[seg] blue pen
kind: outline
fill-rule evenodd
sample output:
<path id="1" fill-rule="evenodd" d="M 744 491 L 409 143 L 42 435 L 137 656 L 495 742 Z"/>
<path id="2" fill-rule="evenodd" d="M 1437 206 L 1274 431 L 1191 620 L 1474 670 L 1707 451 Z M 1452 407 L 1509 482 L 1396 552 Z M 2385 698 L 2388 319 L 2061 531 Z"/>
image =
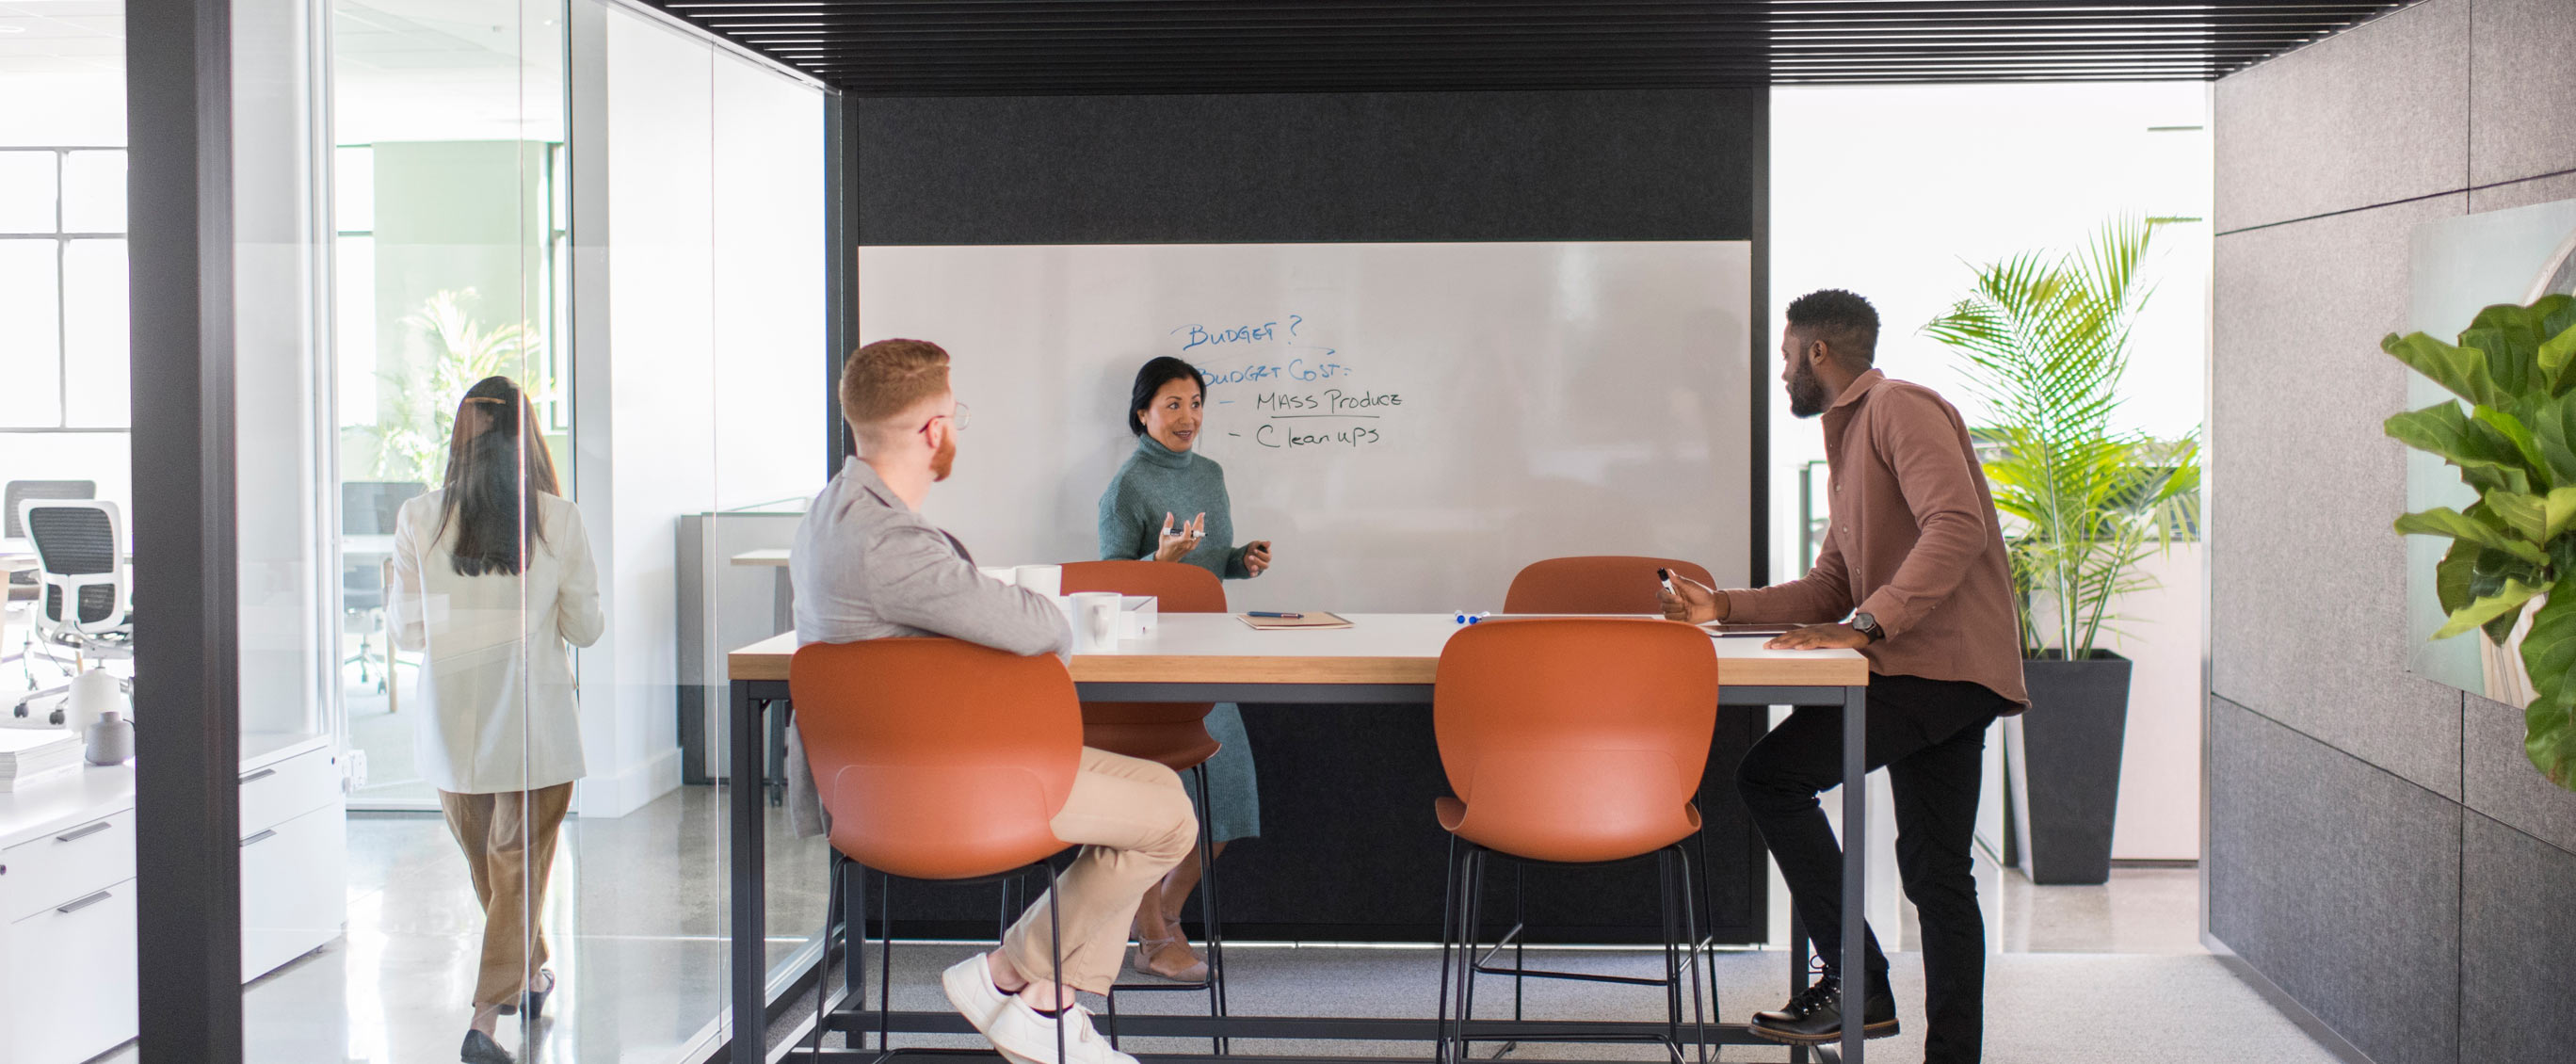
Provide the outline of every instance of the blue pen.
<path id="1" fill-rule="evenodd" d="M 1301 613 L 1291 612 L 1249 611 L 1246 616 L 1260 618 L 1301 619 L 1305 616 Z"/>

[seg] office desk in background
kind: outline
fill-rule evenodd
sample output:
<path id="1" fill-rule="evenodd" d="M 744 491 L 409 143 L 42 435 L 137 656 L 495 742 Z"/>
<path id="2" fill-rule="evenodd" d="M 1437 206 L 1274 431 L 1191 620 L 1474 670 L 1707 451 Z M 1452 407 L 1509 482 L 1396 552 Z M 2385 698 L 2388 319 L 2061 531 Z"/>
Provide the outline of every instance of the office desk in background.
<path id="1" fill-rule="evenodd" d="M 770 567 L 775 569 L 774 614 L 775 631 L 785 632 L 793 629 L 793 590 L 789 548 L 766 548 L 746 551 L 733 555 L 729 560 L 733 566 Z"/>
<path id="2" fill-rule="evenodd" d="M 1349 629 L 1256 631 L 1228 614 L 1171 614 L 1152 637 L 1073 657 L 1069 670 L 1085 701 L 1128 701 L 1430 705 L 1441 648 L 1461 627 L 1448 614 L 1349 614 Z M 1716 638 L 1721 706 L 1836 706 L 1844 710 L 1844 971 L 1862 971 L 1866 799 L 1863 715 L 1869 674 L 1865 658 L 1853 651 L 1773 651 L 1760 636 Z M 767 1018 L 770 998 L 794 980 L 771 986 L 765 952 L 763 801 L 743 801 L 738 786 L 729 824 L 733 870 L 731 948 L 734 1028 L 740 1038 L 746 1017 Z M 1436 1020 L 1300 1016 L 1123 1015 L 1115 1021 L 1122 1034 L 1145 1036 L 1343 1039 L 1433 1041 Z M 759 780 L 767 710 L 787 700 L 789 668 L 797 642 L 791 630 L 730 653 L 732 780 Z M 1548 1021 L 1481 1020 L 1472 1025 L 1479 1040 L 1500 1041 L 1603 1028 L 1600 1024 Z M 896 1031 L 957 1033 L 970 1030 L 954 1013 L 897 1013 Z M 1713 1044 L 1762 1044 L 1740 1024 L 1711 1023 Z M 1864 1060 L 1859 1028 L 1852 1025 L 1841 1045 L 1842 1060 L 1857 1064 Z M 1790 983 L 1801 988 L 1806 977 L 1804 949 L 1792 949 Z M 1646 1037 L 1666 1030 L 1662 1023 L 1609 1024 Z"/>

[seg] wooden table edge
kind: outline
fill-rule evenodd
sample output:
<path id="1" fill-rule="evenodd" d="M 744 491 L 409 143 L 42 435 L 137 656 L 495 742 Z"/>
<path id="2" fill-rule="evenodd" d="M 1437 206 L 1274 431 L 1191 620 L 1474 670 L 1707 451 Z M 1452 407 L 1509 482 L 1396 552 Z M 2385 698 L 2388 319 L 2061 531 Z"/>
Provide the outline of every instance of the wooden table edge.
<path id="1" fill-rule="evenodd" d="M 1436 679 L 1437 659 L 1409 657 L 1350 657 L 1314 658 L 1170 655 L 1078 655 L 1069 669 L 1075 682 L 1130 683 L 1271 684 L 1432 684 Z M 1865 658 L 1820 660 L 1744 659 L 1720 661 L 1721 687 L 1864 687 L 1870 680 Z M 774 681 L 788 679 L 792 653 L 756 652 L 745 649 L 728 654 L 729 680 Z"/>

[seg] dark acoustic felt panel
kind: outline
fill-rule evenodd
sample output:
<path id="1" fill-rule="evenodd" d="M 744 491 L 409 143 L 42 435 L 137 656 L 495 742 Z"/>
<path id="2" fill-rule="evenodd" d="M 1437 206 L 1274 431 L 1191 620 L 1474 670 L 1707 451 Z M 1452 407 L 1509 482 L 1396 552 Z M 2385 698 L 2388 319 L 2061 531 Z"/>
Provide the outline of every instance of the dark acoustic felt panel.
<path id="1" fill-rule="evenodd" d="M 2210 714 L 2208 920 L 2211 933 L 2379 1064 L 2456 1064 L 2460 1059 L 2460 806 L 2224 699 L 2214 699 Z M 2504 1022 L 2506 1017 L 2476 1016 L 2478 1022 Z"/>
<path id="2" fill-rule="evenodd" d="M 1768 97 L 1764 89 L 1704 90 L 858 99 L 860 241 L 878 245 L 1747 239 L 1755 235 L 1767 158 Z"/>
<path id="3" fill-rule="evenodd" d="M 1427 706 L 1242 706 L 1261 791 L 1262 836 L 1231 844 L 1217 865 L 1228 936 L 1248 940 L 1438 942 L 1449 841 L 1432 814 L 1435 800 L 1448 795 Z M 1523 878 L 1509 861 L 1496 860 L 1489 871 L 1487 905 L 1498 935 L 1516 910 L 1528 920 L 1530 942 L 1659 943 L 1657 877 L 1652 860 L 1583 868 L 1532 866 Z M 1722 943 L 1758 942 L 1767 931 L 1764 854 L 1735 793 L 1734 772 L 1767 723 L 1759 710 L 1730 707 L 1721 712 L 1698 801 L 1706 819 L 1710 867 L 1701 931 Z M 908 938 L 969 938 L 994 934 L 998 888 L 934 890 L 902 887 L 893 902 L 898 934 Z"/>
<path id="4" fill-rule="evenodd" d="M 2571 905 L 2571 884 L 2576 884 L 2576 855 L 2480 815 L 2471 812 L 2466 821 L 2462 915 L 2462 1016 L 2460 1054 L 2461 1061 L 2562 1061 L 2576 1055 L 2576 1008 L 2570 1008 L 2571 986 L 2576 986 L 2576 905 Z"/>

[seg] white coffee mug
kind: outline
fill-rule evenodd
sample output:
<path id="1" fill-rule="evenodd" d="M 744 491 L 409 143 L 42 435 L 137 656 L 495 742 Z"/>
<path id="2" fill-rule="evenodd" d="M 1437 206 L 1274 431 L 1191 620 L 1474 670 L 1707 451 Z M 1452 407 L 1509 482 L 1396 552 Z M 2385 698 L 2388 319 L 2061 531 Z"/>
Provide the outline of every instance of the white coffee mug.
<path id="1" fill-rule="evenodd" d="M 1115 592 L 1083 592 L 1068 596 L 1073 604 L 1074 642 L 1076 653 L 1109 649 L 1117 643 L 1119 615 L 1124 596 Z"/>
<path id="2" fill-rule="evenodd" d="M 1010 567 L 979 567 L 979 573 L 1006 586 L 1015 586 L 1017 582 L 1017 570 Z"/>
<path id="3" fill-rule="evenodd" d="M 1016 567 L 1014 571 L 1016 585 L 1043 595 L 1052 596 L 1061 595 L 1062 565 L 1045 564 L 1041 565 L 1024 565 Z"/>

